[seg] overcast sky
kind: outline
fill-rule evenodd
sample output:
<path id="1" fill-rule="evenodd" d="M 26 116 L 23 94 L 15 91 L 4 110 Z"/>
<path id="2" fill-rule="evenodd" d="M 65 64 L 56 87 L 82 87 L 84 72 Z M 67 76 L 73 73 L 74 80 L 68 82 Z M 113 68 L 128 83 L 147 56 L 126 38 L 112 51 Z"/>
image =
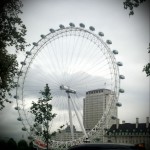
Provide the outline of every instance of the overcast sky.
<path id="1" fill-rule="evenodd" d="M 126 79 L 121 82 L 121 87 L 125 90 L 125 94 L 120 94 L 119 100 L 123 105 L 118 111 L 118 116 L 122 122 L 123 119 L 127 122 L 135 122 L 135 118 L 138 117 L 140 118 L 139 122 L 145 122 L 147 116 L 150 116 L 149 78 L 147 78 L 144 72 L 142 72 L 143 67 L 149 60 L 147 50 L 150 40 L 149 36 L 150 34 L 150 18 L 149 14 L 148 0 L 135 10 L 134 16 L 129 16 L 129 10 L 125 10 L 123 7 L 123 0 L 57 0 L 41 1 L 24 1 L 23 14 L 20 16 L 27 28 L 27 37 L 26 35 L 27 42 L 31 43 L 35 42 L 39 40 L 41 34 L 47 34 L 50 28 L 58 29 L 60 24 L 68 26 L 71 21 L 77 26 L 79 26 L 79 23 L 84 23 L 87 28 L 92 25 L 96 29 L 95 33 L 98 33 L 100 31 L 104 32 L 105 36 L 104 38 L 112 40 L 111 48 L 119 50 L 119 55 L 115 57 L 119 61 L 123 62 L 124 66 L 120 68 L 120 74 L 125 75 Z M 0 114 L 0 135 L 5 136 L 12 136 L 19 132 L 24 135 L 25 133 L 21 132 L 19 128 L 21 128 L 17 120 L 17 112 L 14 110 L 15 102 L 11 105 L 8 105 Z M 19 60 L 24 59 L 24 56 L 20 53 Z M 31 47 L 26 49 L 29 50 Z"/>

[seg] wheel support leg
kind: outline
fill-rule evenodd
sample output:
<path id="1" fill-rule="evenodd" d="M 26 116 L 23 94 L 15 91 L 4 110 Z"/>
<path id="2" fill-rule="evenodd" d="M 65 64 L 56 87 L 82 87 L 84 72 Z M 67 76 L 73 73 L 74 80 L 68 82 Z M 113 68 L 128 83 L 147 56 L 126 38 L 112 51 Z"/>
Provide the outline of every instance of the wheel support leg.
<path id="1" fill-rule="evenodd" d="M 86 138 L 87 140 L 88 138 L 88 137 L 86 133 L 85 129 L 79 117 L 79 115 L 75 106 L 71 98 L 71 102 L 74 108 L 77 118 L 83 133 L 84 133 L 84 134 Z"/>
<path id="2" fill-rule="evenodd" d="M 69 114 L 69 119 L 70 123 L 71 135 L 73 141 L 74 139 L 74 133 L 73 129 L 72 116 L 70 102 L 70 95 L 67 91 L 68 98 L 68 102 Z"/>

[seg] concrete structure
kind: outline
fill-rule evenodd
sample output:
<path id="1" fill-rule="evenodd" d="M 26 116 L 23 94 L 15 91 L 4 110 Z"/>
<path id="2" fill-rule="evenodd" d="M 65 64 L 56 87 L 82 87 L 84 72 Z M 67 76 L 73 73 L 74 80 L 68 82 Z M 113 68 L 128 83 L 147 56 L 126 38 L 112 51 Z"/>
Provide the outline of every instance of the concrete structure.
<path id="1" fill-rule="evenodd" d="M 116 120 L 116 124 L 113 124 L 109 130 L 106 134 L 105 137 L 106 137 L 106 141 L 105 142 L 123 143 L 129 143 L 133 144 L 144 143 L 146 148 L 150 148 L 150 128 L 149 117 L 146 118 L 146 123 L 139 123 L 139 118 L 136 118 L 136 122 L 134 123 L 125 123 L 125 121 L 122 122 L 122 124 L 119 124 L 119 120 Z"/>
<path id="2" fill-rule="evenodd" d="M 83 101 L 83 123 L 86 130 L 91 130 L 98 122 L 100 120 L 108 105 L 109 99 L 113 96 L 110 90 L 106 89 L 97 89 L 95 90 L 94 90 L 86 92 L 86 96 Z M 116 104 L 113 104 L 113 109 L 111 111 L 111 115 L 118 117 L 117 116 L 117 108 Z M 112 121 L 108 123 L 109 128 L 114 123 L 113 119 Z"/>

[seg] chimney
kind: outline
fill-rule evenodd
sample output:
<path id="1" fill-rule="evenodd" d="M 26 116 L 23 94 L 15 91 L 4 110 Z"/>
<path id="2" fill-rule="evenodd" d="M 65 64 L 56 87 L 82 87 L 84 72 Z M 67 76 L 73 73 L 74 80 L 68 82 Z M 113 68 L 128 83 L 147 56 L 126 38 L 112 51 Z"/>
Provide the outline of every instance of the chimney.
<path id="1" fill-rule="evenodd" d="M 125 124 L 125 121 L 123 119 L 122 124 Z"/>
<path id="2" fill-rule="evenodd" d="M 139 118 L 136 118 L 136 128 L 138 128 L 139 120 Z"/>
<path id="3" fill-rule="evenodd" d="M 116 129 L 120 128 L 119 127 L 120 118 L 119 120 L 117 117 L 116 122 Z"/>
<path id="4" fill-rule="evenodd" d="M 150 127 L 149 126 L 149 117 L 146 117 L 146 128 Z"/>

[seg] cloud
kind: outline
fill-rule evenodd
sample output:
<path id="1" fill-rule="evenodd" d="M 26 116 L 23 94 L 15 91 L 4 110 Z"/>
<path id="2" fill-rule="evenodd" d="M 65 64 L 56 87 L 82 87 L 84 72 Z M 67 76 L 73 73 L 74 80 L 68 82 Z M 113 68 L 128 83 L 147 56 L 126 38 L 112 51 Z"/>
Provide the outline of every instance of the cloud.
<path id="1" fill-rule="evenodd" d="M 121 61 L 125 64 L 120 69 L 120 74 L 125 75 L 126 79 L 121 82 L 121 87 L 125 89 L 125 93 L 120 95 L 119 102 L 120 100 L 123 104 L 122 108 L 119 108 L 119 118 L 128 122 L 135 122 L 135 117 L 140 117 L 140 120 L 145 122 L 145 117 L 149 115 L 149 82 L 142 70 L 142 68 L 148 61 L 147 49 L 149 41 L 149 21 L 148 23 L 149 14 L 148 1 L 143 3 L 139 8 L 135 9 L 135 15 L 129 18 L 128 11 L 123 9 L 123 1 L 101 1 L 97 0 L 91 1 L 87 0 L 79 1 L 80 0 L 72 1 L 62 1 L 59 0 L 55 1 L 49 1 L 44 3 L 41 1 L 24 2 L 23 13 L 21 16 L 27 27 L 28 31 L 26 38 L 28 42 L 32 43 L 39 40 L 41 34 L 47 34 L 50 28 L 57 29 L 60 23 L 66 26 L 71 22 L 74 22 L 77 27 L 81 22 L 85 23 L 87 30 L 90 25 L 92 25 L 96 28 L 95 35 L 100 31 L 104 32 L 105 36 L 103 37 L 104 41 L 111 39 L 113 43 L 110 48 L 119 50 L 119 55 L 116 57 L 117 61 Z M 54 88 L 57 92 L 52 94 L 56 96 L 61 95 L 61 99 L 56 99 L 56 111 L 60 112 L 63 111 L 67 115 L 67 105 L 63 104 L 63 100 L 65 101 L 66 94 L 64 91 L 60 91 L 59 87 L 62 83 L 68 85 L 68 82 L 61 81 L 57 84 L 57 78 L 62 79 L 63 75 L 67 77 L 67 74 L 63 73 L 59 74 L 60 64 L 50 63 L 50 59 L 53 63 L 55 58 L 54 54 L 48 55 L 47 63 L 43 63 L 42 60 L 46 58 L 45 54 L 48 54 L 47 48 L 45 48 L 46 53 L 42 52 L 38 57 L 40 61 L 34 60 L 35 64 L 25 82 L 25 100 L 28 106 L 32 100 L 36 100 L 40 95 L 38 93 L 46 85 L 46 80 L 50 82 L 49 86 Z M 101 87 L 104 82 L 103 78 L 97 77 L 92 74 L 92 69 L 90 74 L 84 70 L 88 68 L 84 62 L 81 66 L 82 70 L 72 70 L 68 68 L 72 74 L 72 78 L 66 78 L 71 81 L 71 87 L 77 90 L 78 96 L 80 100 L 79 104 L 81 104 L 85 91 L 93 88 Z M 22 135 L 21 127 L 22 127 L 16 119 L 18 115 L 14 109 L 15 101 L 12 105 L 8 105 L 0 114 L 0 134 L 5 135 L 16 135 L 16 131 Z M 77 83 L 82 79 L 88 77 L 87 87 L 83 80 L 80 81 L 81 85 L 79 88 L 76 83 Z M 98 86 L 98 83 L 92 85 L 93 80 L 102 80 L 101 85 Z M 24 59 L 24 54 L 19 53 L 19 62 Z M 66 62 L 61 59 L 61 67 L 64 68 Z M 91 55 L 86 55 L 86 58 L 91 61 L 92 57 L 87 57 Z M 65 49 L 63 52 L 59 53 L 59 57 L 65 53 Z M 76 81 L 71 79 L 76 77 Z M 63 105 L 59 106 L 59 105 L 61 101 Z M 65 60 L 69 60 L 72 58 L 70 57 Z M 57 47 L 57 53 L 60 48 Z M 79 58 L 77 62 L 81 62 Z M 85 90 L 81 90 L 83 86 Z M 36 93 L 37 97 L 33 97 Z M 71 52 L 70 54 L 66 56 L 71 56 Z M 40 69 L 38 65 L 42 66 Z M 30 51 L 30 48 L 26 49 Z M 102 74 L 103 77 L 106 74 Z"/>

